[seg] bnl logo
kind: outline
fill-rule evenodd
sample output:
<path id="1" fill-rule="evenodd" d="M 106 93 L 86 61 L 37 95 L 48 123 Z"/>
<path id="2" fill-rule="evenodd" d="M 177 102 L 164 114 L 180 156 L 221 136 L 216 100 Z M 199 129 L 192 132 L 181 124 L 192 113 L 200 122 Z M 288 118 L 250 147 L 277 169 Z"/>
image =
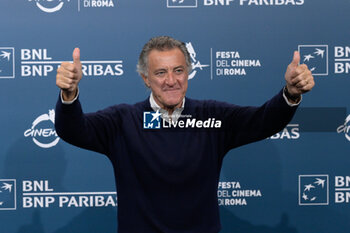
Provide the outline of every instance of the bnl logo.
<path id="1" fill-rule="evenodd" d="M 329 203 L 329 179 L 328 175 L 299 175 L 299 205 L 328 205 Z"/>
<path id="2" fill-rule="evenodd" d="M 8 47 L 0 47 L 0 78 L 14 78 L 15 76 L 15 72 L 14 53 L 14 48 Z"/>
<path id="3" fill-rule="evenodd" d="M 298 48 L 299 53 L 300 51 L 301 60 L 300 62 L 307 65 L 313 75 L 317 76 L 328 75 L 328 45 L 299 45 Z"/>
<path id="4" fill-rule="evenodd" d="M 12 179 L 0 179 L 0 210 L 15 210 L 16 208 L 16 180 Z"/>
<path id="5" fill-rule="evenodd" d="M 156 112 L 144 112 L 143 115 L 143 128 L 146 129 L 160 129 L 161 127 L 161 119 L 160 121 L 161 112 L 160 114 L 158 109 Z"/>
<path id="6" fill-rule="evenodd" d="M 167 0 L 167 7 L 170 8 L 196 8 L 198 5 L 197 1 L 199 0 Z"/>

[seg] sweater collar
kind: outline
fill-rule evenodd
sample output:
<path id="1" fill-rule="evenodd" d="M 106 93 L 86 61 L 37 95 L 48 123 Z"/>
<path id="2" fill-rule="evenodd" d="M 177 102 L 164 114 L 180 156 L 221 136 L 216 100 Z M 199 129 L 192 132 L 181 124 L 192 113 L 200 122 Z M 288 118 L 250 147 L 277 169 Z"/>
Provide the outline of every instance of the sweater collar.
<path id="1" fill-rule="evenodd" d="M 182 105 L 180 108 L 176 108 L 171 116 L 169 116 L 169 114 L 167 110 L 161 108 L 156 102 L 154 98 L 152 91 L 149 98 L 149 102 L 151 107 L 154 111 L 158 111 L 162 114 L 161 116 L 166 122 L 171 121 L 176 122 L 179 118 L 180 117 L 183 110 L 184 110 L 185 104 L 185 98 L 183 98 Z"/>

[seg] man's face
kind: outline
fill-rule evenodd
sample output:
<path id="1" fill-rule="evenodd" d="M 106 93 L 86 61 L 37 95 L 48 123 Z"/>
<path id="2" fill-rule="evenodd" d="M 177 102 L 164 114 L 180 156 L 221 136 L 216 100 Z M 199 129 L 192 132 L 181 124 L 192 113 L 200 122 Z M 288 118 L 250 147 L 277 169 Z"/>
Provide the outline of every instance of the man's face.
<path id="1" fill-rule="evenodd" d="M 157 50 L 153 50 L 149 53 L 148 58 L 148 77 L 142 76 L 146 84 L 146 85 L 150 87 L 153 94 L 155 100 L 160 107 L 166 109 L 171 109 L 181 107 L 183 99 L 186 93 L 188 85 L 188 72 L 184 55 L 179 48 L 169 50 L 161 51 Z"/>

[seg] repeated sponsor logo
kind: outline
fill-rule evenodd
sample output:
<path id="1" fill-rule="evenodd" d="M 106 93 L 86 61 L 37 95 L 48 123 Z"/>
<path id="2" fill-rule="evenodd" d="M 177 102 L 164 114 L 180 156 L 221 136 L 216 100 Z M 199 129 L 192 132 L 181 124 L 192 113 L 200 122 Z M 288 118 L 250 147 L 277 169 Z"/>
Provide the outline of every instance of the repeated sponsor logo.
<path id="1" fill-rule="evenodd" d="M 250 7 L 259 6 L 300 6 L 304 5 L 305 1 L 306 0 L 167 0 L 167 7 L 170 8 L 196 8 L 200 5 L 201 6 L 207 7 L 224 6 L 246 6 Z"/>
<path id="2" fill-rule="evenodd" d="M 349 141 L 350 141 L 350 115 L 348 115 L 345 120 L 344 124 L 339 126 L 337 129 L 337 133 L 342 134 L 344 134 L 346 139 Z"/>
<path id="3" fill-rule="evenodd" d="M 187 42 L 186 46 L 191 58 L 192 64 L 192 71 L 189 75 L 189 79 L 192 79 L 200 75 L 205 76 L 210 76 L 211 80 L 222 78 L 237 78 L 246 76 L 250 72 L 256 69 L 262 68 L 262 64 L 259 58 L 253 58 L 245 56 L 243 52 L 236 50 L 223 50 L 216 48 L 211 48 L 207 49 L 207 56 L 203 56 L 205 53 L 203 49 L 199 51 L 194 49 L 192 42 Z M 208 61 L 203 64 L 199 61 L 202 60 Z M 200 59 L 199 58 L 198 54 L 200 55 Z M 207 73 L 210 72 L 210 75 Z"/>
<path id="4" fill-rule="evenodd" d="M 206 6 L 229 6 L 233 5 L 244 6 L 299 6 L 304 4 L 304 0 L 203 0 L 203 5 Z"/>
<path id="5" fill-rule="evenodd" d="M 0 179 L 0 211 L 3 210 L 16 210 L 17 206 L 16 195 L 16 180 L 14 179 Z"/>
<path id="6" fill-rule="evenodd" d="M 329 203 L 329 188 L 328 175 L 299 175 L 299 205 L 328 205 Z"/>
<path id="7" fill-rule="evenodd" d="M 298 46 L 298 50 L 300 53 L 301 59 L 301 63 L 306 64 L 314 76 L 328 75 L 328 66 L 329 68 L 328 59 L 328 45 L 300 45 Z"/>
<path id="8" fill-rule="evenodd" d="M 350 70 L 350 46 L 335 46 L 334 49 L 334 73 L 337 74 L 349 74 Z"/>
<path id="9" fill-rule="evenodd" d="M 298 47 L 301 57 L 301 63 L 308 65 L 309 68 L 314 76 L 326 76 L 331 74 L 334 75 L 350 74 L 350 46 L 337 46 L 331 47 L 328 45 L 299 45 Z M 329 50 L 334 52 L 333 58 L 330 53 L 329 55 Z M 333 66 L 334 70 L 329 69 Z"/>
<path id="10" fill-rule="evenodd" d="M 295 140 L 300 138 L 299 124 L 289 124 L 280 132 L 275 134 L 268 138 L 269 139 L 275 140 L 279 139 L 284 140 Z"/>
<path id="11" fill-rule="evenodd" d="M 43 114 L 37 117 L 33 122 L 31 128 L 27 129 L 24 133 L 25 138 L 26 137 L 31 137 L 34 143 L 38 146 L 42 148 L 49 148 L 53 147 L 57 145 L 60 139 L 57 134 L 54 128 L 55 115 L 55 111 L 52 109 L 51 111 L 50 109 L 48 114 Z"/>
<path id="12" fill-rule="evenodd" d="M 299 192 L 298 190 L 299 198 L 299 206 L 312 205 L 316 206 L 334 204 L 346 204 L 350 203 L 350 176 L 331 176 L 328 174 L 315 175 L 312 174 L 308 175 L 299 175 Z M 330 183 L 333 179 L 334 183 Z M 334 193 L 334 198 L 332 197 Z"/>
<path id="13" fill-rule="evenodd" d="M 47 208 L 51 207 L 66 208 L 75 208 L 98 207 L 102 207 L 117 206 L 117 201 L 116 192 L 58 192 L 53 188 L 49 185 L 49 180 L 22 180 L 22 198 L 23 208 Z"/>
<path id="14" fill-rule="evenodd" d="M 52 207 L 59 208 L 75 208 L 98 207 L 113 207 L 117 206 L 117 197 L 115 191 L 109 192 L 58 192 L 52 187 L 48 180 L 21 180 L 22 190 L 17 191 L 16 184 L 16 179 L 0 179 L 0 210 L 17 210 L 17 195 L 22 201 L 20 208 L 26 209 L 33 208 L 48 208 Z"/>
<path id="15" fill-rule="evenodd" d="M 0 47 L 0 78 L 14 78 L 15 76 L 15 57 L 14 48 L 12 47 Z"/>
<path id="16" fill-rule="evenodd" d="M 20 52 L 20 75 L 22 78 L 51 77 L 55 77 L 56 70 L 57 70 L 62 62 L 62 60 L 54 60 L 53 58 L 49 53 L 48 49 L 18 49 Z M 82 70 L 84 77 L 119 77 L 124 74 L 123 65 L 123 60 L 82 60 Z M 16 68 L 15 59 L 15 48 L 11 47 L 0 47 L 0 78 L 15 78 L 15 72 Z"/>
<path id="17" fill-rule="evenodd" d="M 220 182 L 219 181 L 217 194 L 218 198 L 218 202 L 219 206 L 244 206 L 248 205 L 248 201 L 253 198 L 262 198 L 262 193 L 260 189 L 250 189 L 242 187 L 241 183 L 237 181 L 231 181 L 227 182 Z"/>
<path id="18" fill-rule="evenodd" d="M 53 71 L 54 73 L 63 61 L 54 60 L 52 56 L 50 56 L 48 49 L 21 49 L 21 77 L 48 77 Z M 84 77 L 99 77 L 103 76 L 112 77 L 117 77 L 123 75 L 123 60 L 84 60 L 86 61 L 81 61 L 82 65 L 82 70 Z M 54 77 L 56 75 L 50 75 Z"/>
<path id="19" fill-rule="evenodd" d="M 249 71 L 258 68 L 262 67 L 260 59 L 255 58 L 245 57 L 242 52 L 238 51 L 227 51 L 217 50 L 211 49 L 211 61 L 216 65 L 212 69 L 211 75 L 211 79 L 213 79 L 214 75 L 218 78 L 225 77 L 241 77 L 246 76 Z"/>
<path id="20" fill-rule="evenodd" d="M 335 179 L 335 203 L 338 204 L 346 203 L 350 203 L 350 176 L 335 176 L 334 181 Z"/>

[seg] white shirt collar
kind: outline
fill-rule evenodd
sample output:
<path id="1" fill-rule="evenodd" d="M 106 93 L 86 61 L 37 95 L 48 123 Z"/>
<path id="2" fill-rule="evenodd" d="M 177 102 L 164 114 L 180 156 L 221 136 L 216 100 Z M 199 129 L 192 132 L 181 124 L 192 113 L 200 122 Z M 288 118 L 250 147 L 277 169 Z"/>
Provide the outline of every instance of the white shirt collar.
<path id="1" fill-rule="evenodd" d="M 162 114 L 161 116 L 164 120 L 168 122 L 169 121 L 176 122 L 179 118 L 180 117 L 182 112 L 184 108 L 185 102 L 185 98 L 183 98 L 182 105 L 180 108 L 176 108 L 171 116 L 169 116 L 169 114 L 167 110 L 161 108 L 156 102 L 154 98 L 153 93 L 151 92 L 149 100 L 151 108 L 155 111 L 160 110 L 158 111 Z"/>

